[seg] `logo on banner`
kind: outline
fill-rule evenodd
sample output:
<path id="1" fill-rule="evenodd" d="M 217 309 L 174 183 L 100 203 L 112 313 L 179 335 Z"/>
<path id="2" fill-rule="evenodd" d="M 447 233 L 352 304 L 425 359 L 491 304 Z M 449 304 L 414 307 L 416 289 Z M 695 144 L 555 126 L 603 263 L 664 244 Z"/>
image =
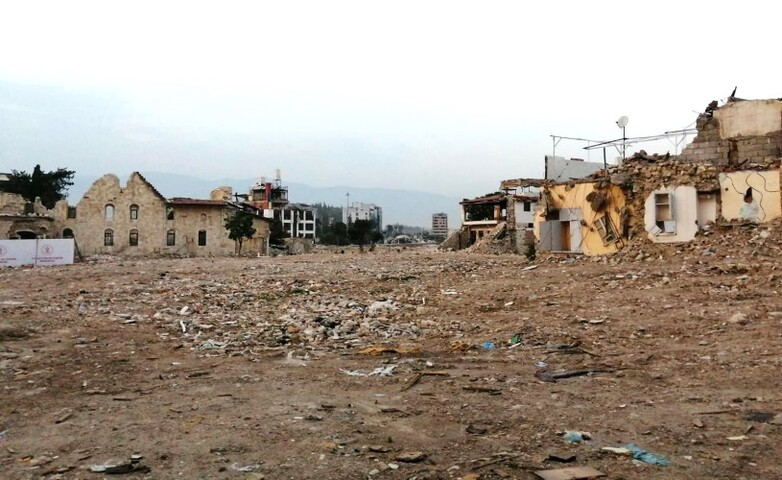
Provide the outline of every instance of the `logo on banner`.
<path id="1" fill-rule="evenodd" d="M 0 256 L 5 256 L 5 255 L 7 251 L 5 247 L 0 245 Z"/>
<path id="2" fill-rule="evenodd" d="M 50 245 L 46 244 L 41 247 L 41 252 L 46 255 L 50 255 L 54 252 L 54 248 Z"/>

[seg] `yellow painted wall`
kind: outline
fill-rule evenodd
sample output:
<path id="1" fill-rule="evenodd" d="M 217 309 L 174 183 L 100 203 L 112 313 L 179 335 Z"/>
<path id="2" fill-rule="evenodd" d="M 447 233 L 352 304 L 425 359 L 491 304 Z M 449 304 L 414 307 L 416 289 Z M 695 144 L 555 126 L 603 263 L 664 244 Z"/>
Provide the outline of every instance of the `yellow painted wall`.
<path id="1" fill-rule="evenodd" d="M 764 223 L 782 216 L 782 208 L 780 198 L 780 175 L 778 170 L 771 171 L 743 171 L 728 173 L 720 173 L 719 178 L 721 193 L 720 197 L 722 210 L 722 217 L 728 221 L 741 219 L 742 208 L 745 207 L 744 196 L 748 188 L 753 188 L 753 199 L 757 206 L 757 221 Z"/>
<path id="2" fill-rule="evenodd" d="M 607 254 L 618 250 L 624 244 L 621 242 L 604 245 L 601 236 L 593 226 L 594 221 L 603 216 L 604 212 L 596 212 L 592 210 L 590 202 L 586 200 L 587 195 L 596 190 L 594 183 L 579 183 L 570 187 L 566 185 L 556 185 L 547 188 L 550 193 L 551 202 L 548 208 L 559 209 L 577 208 L 581 209 L 582 220 L 586 222 L 587 226 L 581 225 L 581 245 L 582 253 L 590 256 Z M 626 206 L 626 201 L 623 191 L 617 186 L 612 185 L 601 191 L 608 193 L 609 202 L 605 214 L 609 214 L 611 222 L 621 237 L 620 209 Z M 540 211 L 535 214 L 534 231 L 536 238 L 540 240 L 540 223 L 545 222 L 545 212 Z"/>

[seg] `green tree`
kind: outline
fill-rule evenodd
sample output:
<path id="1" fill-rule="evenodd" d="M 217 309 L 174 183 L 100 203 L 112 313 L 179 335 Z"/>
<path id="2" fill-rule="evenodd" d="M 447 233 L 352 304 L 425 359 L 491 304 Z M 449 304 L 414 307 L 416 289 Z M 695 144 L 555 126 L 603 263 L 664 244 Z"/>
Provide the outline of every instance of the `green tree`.
<path id="1" fill-rule="evenodd" d="M 348 229 L 346 224 L 342 222 L 337 222 L 323 229 L 323 231 L 319 239 L 322 244 L 327 245 L 348 245 Z"/>
<path id="2" fill-rule="evenodd" d="M 276 246 L 281 247 L 285 245 L 284 239 L 290 237 L 289 233 L 284 230 L 282 223 L 280 220 L 275 219 L 272 223 L 270 227 L 270 244 Z"/>
<path id="3" fill-rule="evenodd" d="M 224 224 L 229 233 L 229 238 L 235 241 L 238 245 L 238 254 L 241 254 L 242 247 L 244 239 L 250 239 L 256 233 L 256 229 L 253 226 L 253 216 L 243 211 L 236 211 L 230 216 L 226 218 Z"/>
<path id="4" fill-rule="evenodd" d="M 43 205 L 50 209 L 53 208 L 56 202 L 66 197 L 68 188 L 73 185 L 74 171 L 68 170 L 64 168 L 59 168 L 55 171 L 45 172 L 41 170 L 40 165 L 36 165 L 32 174 L 22 171 L 13 170 L 9 180 L 4 187 L 5 191 L 18 194 L 32 203 L 36 197 L 40 198 Z"/>
<path id="5" fill-rule="evenodd" d="M 375 229 L 374 222 L 367 220 L 356 220 L 350 225 L 348 234 L 352 243 L 357 244 L 363 252 L 363 246 L 369 242 Z"/>

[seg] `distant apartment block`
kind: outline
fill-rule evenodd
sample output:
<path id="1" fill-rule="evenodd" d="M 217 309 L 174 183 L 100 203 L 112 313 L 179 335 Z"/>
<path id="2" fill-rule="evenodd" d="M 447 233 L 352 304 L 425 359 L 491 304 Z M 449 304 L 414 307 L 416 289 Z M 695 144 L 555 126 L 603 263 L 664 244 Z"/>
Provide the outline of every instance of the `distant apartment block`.
<path id="1" fill-rule="evenodd" d="M 382 208 L 374 204 L 370 204 L 358 202 L 354 202 L 353 204 L 343 209 L 343 222 L 347 224 L 353 223 L 357 220 L 369 220 L 374 221 L 378 232 L 382 232 L 383 227 L 382 220 Z"/>
<path id="2" fill-rule="evenodd" d="M 441 212 L 432 214 L 432 227 L 431 232 L 433 236 L 446 238 L 448 234 L 448 219 L 446 213 Z"/>
<path id="3" fill-rule="evenodd" d="M 255 207 L 263 210 L 264 217 L 280 221 L 285 232 L 294 238 L 303 238 L 314 239 L 316 232 L 315 228 L 316 222 L 316 208 L 310 205 L 298 203 L 290 203 L 288 199 L 288 188 L 282 184 L 278 170 L 274 182 L 268 181 L 262 177 L 251 187 L 247 202 Z"/>

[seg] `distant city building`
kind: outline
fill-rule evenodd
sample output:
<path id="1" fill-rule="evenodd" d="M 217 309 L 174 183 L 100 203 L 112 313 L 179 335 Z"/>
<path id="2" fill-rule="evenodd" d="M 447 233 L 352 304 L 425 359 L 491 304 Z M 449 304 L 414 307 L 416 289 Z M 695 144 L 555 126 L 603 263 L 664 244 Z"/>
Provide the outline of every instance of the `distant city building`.
<path id="1" fill-rule="evenodd" d="M 274 182 L 267 182 L 263 176 L 251 187 L 247 202 L 253 206 L 263 210 L 264 217 L 280 221 L 285 232 L 294 238 L 303 238 L 314 239 L 316 234 L 316 208 L 310 205 L 297 203 L 289 203 L 288 196 L 288 188 L 281 183 L 279 169 Z"/>
<path id="2" fill-rule="evenodd" d="M 382 208 L 374 204 L 370 204 L 358 202 L 354 202 L 353 204 L 343 209 L 343 222 L 347 224 L 353 223 L 357 220 L 367 220 L 374 221 L 377 231 L 382 233 Z"/>
<path id="3" fill-rule="evenodd" d="M 448 234 L 448 218 L 446 213 L 441 212 L 432 214 L 432 227 L 431 232 L 433 236 L 441 237 L 445 238 Z"/>

